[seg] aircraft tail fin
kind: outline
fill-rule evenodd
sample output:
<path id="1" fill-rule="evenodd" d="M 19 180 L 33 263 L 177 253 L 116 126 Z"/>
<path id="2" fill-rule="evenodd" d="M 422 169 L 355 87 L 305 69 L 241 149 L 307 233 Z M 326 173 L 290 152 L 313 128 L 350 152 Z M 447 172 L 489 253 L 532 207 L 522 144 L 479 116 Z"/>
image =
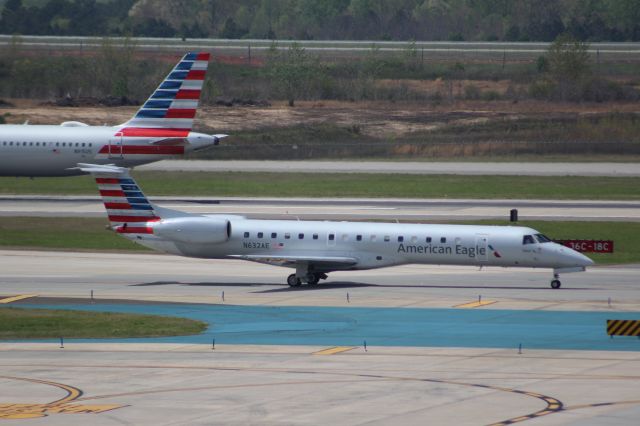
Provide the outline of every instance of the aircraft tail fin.
<path id="1" fill-rule="evenodd" d="M 111 228 L 122 234 L 149 234 L 153 233 L 150 222 L 157 222 L 164 218 L 179 216 L 188 216 L 188 214 L 154 206 L 146 197 L 134 179 L 130 176 L 129 169 L 110 165 L 99 165 L 79 163 L 78 168 L 82 171 L 90 174 L 94 177 L 107 212 Z"/>
<path id="2" fill-rule="evenodd" d="M 133 118 L 121 126 L 122 136 L 135 136 L 146 137 L 163 136 L 186 137 L 191 130 L 198 105 L 210 57 L 210 53 L 200 52 L 190 52 L 183 57 L 138 111 Z"/>

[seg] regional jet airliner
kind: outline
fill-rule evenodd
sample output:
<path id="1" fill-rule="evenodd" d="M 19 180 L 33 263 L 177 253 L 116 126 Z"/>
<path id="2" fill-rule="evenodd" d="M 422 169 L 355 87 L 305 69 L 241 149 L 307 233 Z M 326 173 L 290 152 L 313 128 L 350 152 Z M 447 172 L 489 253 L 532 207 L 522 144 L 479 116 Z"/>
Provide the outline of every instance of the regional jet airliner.
<path id="1" fill-rule="evenodd" d="M 67 176 L 83 173 L 75 167 L 78 162 L 90 162 L 98 164 L 112 164 L 125 167 L 130 167 L 160 160 L 194 151 L 217 144 L 225 135 L 211 135 L 193 132 L 192 127 L 210 57 L 209 53 L 188 53 L 178 63 L 131 120 L 117 126 L 90 126 L 80 122 L 65 122 L 60 125 L 0 125 L 0 176 Z"/>
<path id="2" fill-rule="evenodd" d="M 567 247 L 554 243 L 547 237 L 531 228 L 515 226 L 444 225 L 282 220 L 258 220 L 232 215 L 217 215 L 203 216 L 162 208 L 149 202 L 126 168 L 104 165 L 78 164 L 79 170 L 92 174 L 95 178 L 107 212 L 111 228 L 123 236 L 147 247 L 170 254 L 209 259 L 239 259 L 293 268 L 296 272 L 288 276 L 287 283 L 294 288 L 304 283 L 314 285 L 333 271 L 372 269 L 404 264 L 427 264 L 546 268 L 553 269 L 552 288 L 560 288 L 559 273 L 584 271 L 586 267 L 593 264 L 589 258 Z"/>

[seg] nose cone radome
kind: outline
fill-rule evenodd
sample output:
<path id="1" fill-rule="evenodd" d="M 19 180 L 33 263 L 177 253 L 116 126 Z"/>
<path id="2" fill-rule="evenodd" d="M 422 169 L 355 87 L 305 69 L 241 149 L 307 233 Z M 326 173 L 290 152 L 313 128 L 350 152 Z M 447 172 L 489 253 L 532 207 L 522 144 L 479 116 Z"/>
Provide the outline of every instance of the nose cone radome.
<path id="1" fill-rule="evenodd" d="M 562 257 L 563 261 L 567 266 L 586 267 L 591 266 L 594 264 L 593 260 L 579 252 L 567 247 L 558 244 L 558 254 Z"/>

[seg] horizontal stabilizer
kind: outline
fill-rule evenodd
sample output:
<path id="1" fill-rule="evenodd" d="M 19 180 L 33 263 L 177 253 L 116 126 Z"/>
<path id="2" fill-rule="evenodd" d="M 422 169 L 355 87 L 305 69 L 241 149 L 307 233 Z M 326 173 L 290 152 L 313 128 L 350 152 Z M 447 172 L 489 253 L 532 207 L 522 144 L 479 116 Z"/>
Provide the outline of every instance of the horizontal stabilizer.
<path id="1" fill-rule="evenodd" d="M 78 163 L 78 167 L 74 168 L 73 169 L 88 173 L 95 174 L 127 175 L 129 174 L 129 168 L 118 167 L 114 165 L 100 165 L 84 163 Z"/>

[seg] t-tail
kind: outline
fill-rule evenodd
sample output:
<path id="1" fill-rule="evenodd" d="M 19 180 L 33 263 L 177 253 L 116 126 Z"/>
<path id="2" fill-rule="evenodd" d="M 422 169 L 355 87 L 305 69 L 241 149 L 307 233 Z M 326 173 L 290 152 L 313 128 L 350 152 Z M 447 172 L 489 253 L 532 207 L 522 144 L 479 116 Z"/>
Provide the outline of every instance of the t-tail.
<path id="1" fill-rule="evenodd" d="M 110 165 L 81 164 L 78 165 L 81 171 L 91 173 L 95 179 L 106 210 L 111 228 L 115 231 L 122 234 L 152 234 L 151 224 L 161 219 L 155 208 L 148 200 L 133 178 L 129 175 L 129 169 Z"/>
<path id="2" fill-rule="evenodd" d="M 134 179 L 130 176 L 129 169 L 112 165 L 101 165 L 78 163 L 78 169 L 94 176 L 107 213 L 111 229 L 125 237 L 150 248 L 175 254 L 182 254 L 179 244 L 195 244 L 218 243 L 228 240 L 231 234 L 231 225 L 228 217 L 206 217 L 175 210 L 160 207 L 150 202 Z"/>

